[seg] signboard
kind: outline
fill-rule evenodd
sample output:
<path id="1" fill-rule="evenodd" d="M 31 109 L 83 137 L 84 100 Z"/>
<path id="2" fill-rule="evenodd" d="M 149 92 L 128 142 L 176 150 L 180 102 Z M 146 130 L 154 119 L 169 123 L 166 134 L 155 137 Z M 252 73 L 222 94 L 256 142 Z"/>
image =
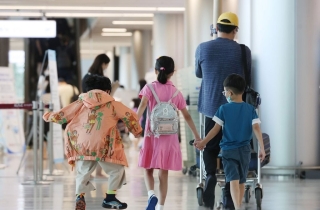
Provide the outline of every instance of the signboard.
<path id="1" fill-rule="evenodd" d="M 4 145 L 8 153 L 19 153 L 23 151 L 25 144 L 25 140 L 23 126 L 23 121 L 19 110 L 9 109 L 11 110 L 0 110 L 0 144 Z M 14 79 L 13 70 L 7 67 L 0 67 L 0 103 L 17 103 L 16 94 L 14 84 L 15 83 Z"/>
<path id="2" fill-rule="evenodd" d="M 51 101 L 53 104 L 54 111 L 58 111 L 61 109 L 60 105 L 60 101 L 58 89 L 58 81 L 57 68 L 56 55 L 55 51 L 51 50 L 48 50 L 48 64 L 49 62 L 48 68 L 49 66 L 50 89 Z M 61 125 L 59 124 L 54 123 L 53 126 L 53 152 L 54 162 L 56 163 L 65 161 L 64 160 L 64 155 L 62 129 Z"/>
<path id="3" fill-rule="evenodd" d="M 56 37 L 56 22 L 52 20 L 0 20 L 0 37 L 15 38 L 52 38 Z"/>

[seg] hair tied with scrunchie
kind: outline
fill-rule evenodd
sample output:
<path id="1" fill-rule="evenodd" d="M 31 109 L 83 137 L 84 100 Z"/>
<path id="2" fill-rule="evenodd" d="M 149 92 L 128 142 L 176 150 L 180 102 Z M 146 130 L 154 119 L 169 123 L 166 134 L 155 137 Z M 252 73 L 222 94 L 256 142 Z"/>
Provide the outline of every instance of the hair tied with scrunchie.
<path id="1" fill-rule="evenodd" d="M 161 67 L 160 70 L 163 71 L 166 69 L 163 67 Z"/>

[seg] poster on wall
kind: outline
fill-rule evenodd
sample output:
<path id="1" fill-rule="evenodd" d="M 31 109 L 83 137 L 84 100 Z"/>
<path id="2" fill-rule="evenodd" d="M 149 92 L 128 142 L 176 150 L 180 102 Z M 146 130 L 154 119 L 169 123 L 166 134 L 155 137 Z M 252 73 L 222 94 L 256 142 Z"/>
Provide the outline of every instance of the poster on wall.
<path id="1" fill-rule="evenodd" d="M 7 110 L 0 110 L 0 144 L 5 148 L 7 153 L 15 154 L 23 152 L 25 145 L 25 139 L 23 126 L 23 122 L 22 118 L 20 114 L 20 110 L 9 109 Z M 14 85 L 15 83 L 13 71 L 10 67 L 0 67 L 0 103 L 4 104 L 7 103 L 18 103 L 17 99 Z"/>
<path id="2" fill-rule="evenodd" d="M 56 52 L 52 50 L 48 50 L 48 59 L 49 77 L 50 89 L 51 101 L 53 104 L 53 111 L 59 111 L 61 108 L 60 103 L 60 99 L 58 89 L 58 82 L 57 67 L 56 56 Z M 53 152 L 54 162 L 56 163 L 60 163 L 64 161 L 64 154 L 63 143 L 62 128 L 60 124 L 53 123 Z"/>

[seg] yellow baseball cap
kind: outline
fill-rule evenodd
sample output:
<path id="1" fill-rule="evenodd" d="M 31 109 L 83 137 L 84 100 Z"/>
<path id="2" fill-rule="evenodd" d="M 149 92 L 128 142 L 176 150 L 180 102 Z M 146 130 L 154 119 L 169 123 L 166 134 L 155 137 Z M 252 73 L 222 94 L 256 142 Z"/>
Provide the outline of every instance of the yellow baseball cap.
<path id="1" fill-rule="evenodd" d="M 230 12 L 226 12 L 226 13 L 221 14 L 218 19 L 217 23 L 224 25 L 226 25 L 237 26 L 238 28 L 238 18 L 236 14 Z M 231 23 L 226 22 L 222 22 L 222 20 L 227 20 Z"/>

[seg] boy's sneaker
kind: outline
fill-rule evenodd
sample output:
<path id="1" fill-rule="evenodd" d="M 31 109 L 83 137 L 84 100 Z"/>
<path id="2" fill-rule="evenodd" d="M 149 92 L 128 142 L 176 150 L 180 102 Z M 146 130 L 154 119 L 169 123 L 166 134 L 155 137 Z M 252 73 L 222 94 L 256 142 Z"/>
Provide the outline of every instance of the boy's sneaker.
<path id="1" fill-rule="evenodd" d="M 155 208 L 158 202 L 158 198 L 154 195 L 152 195 L 148 200 L 148 204 L 146 210 L 155 210 Z"/>
<path id="2" fill-rule="evenodd" d="M 75 210 L 85 210 L 86 208 L 86 204 L 84 196 L 81 194 L 77 196 L 76 201 L 76 205 Z"/>
<path id="3" fill-rule="evenodd" d="M 125 203 L 120 202 L 116 197 L 115 199 L 115 195 L 113 195 L 109 194 L 104 200 L 102 204 L 103 209 L 104 208 L 111 209 L 125 209 L 127 208 L 127 204 Z"/>

